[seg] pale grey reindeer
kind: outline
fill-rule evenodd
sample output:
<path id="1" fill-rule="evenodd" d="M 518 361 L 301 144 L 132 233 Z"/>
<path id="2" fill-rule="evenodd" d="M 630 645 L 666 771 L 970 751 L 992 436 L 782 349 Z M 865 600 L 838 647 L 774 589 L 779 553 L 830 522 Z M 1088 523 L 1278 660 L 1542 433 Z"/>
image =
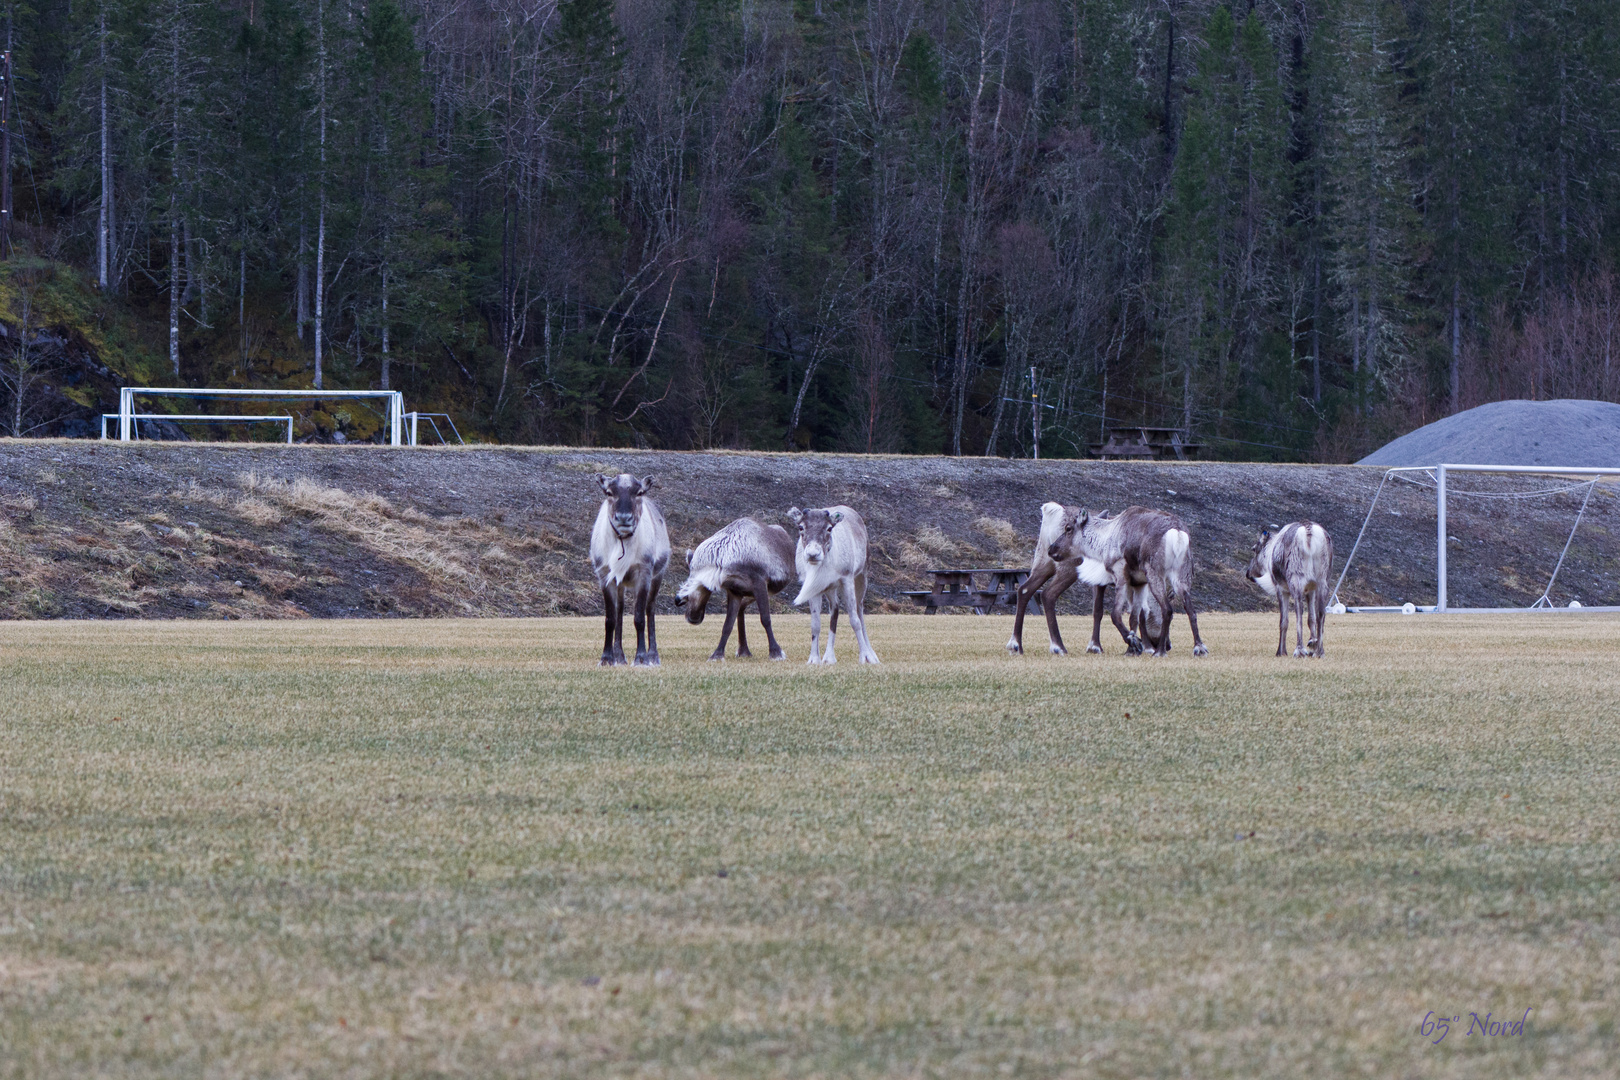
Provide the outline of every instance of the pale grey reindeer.
<path id="1" fill-rule="evenodd" d="M 1172 596 L 1181 601 L 1193 631 L 1195 657 L 1209 653 L 1201 638 L 1190 590 L 1192 571 L 1189 531 L 1175 514 L 1133 506 L 1112 518 L 1091 518 L 1086 510 L 1065 513 L 1061 532 L 1048 549 L 1049 556 L 1058 563 L 1079 556 L 1102 565 L 1115 589 L 1111 617 L 1132 655 L 1148 650 L 1158 656 L 1169 652 L 1169 628 L 1173 619 Z M 1148 638 L 1145 642 L 1124 622 L 1127 610 L 1135 611 Z M 1132 598 L 1135 588 L 1146 588 L 1148 597 Z M 1097 644 L 1100 614 L 1094 620 L 1093 642 Z M 1150 612 L 1163 618 L 1148 618 Z M 1152 623 L 1158 623 L 1156 635 Z"/>
<path id="2" fill-rule="evenodd" d="M 597 480 L 604 496 L 593 527 L 590 546 L 591 564 L 603 591 L 606 627 L 601 666 L 626 664 L 622 643 L 626 587 L 633 591 L 637 645 L 634 663 L 639 666 L 658 666 L 660 662 L 657 646 L 654 605 L 671 552 L 666 525 L 658 506 L 646 495 L 654 485 L 654 476 L 639 478 L 626 473 L 617 476 L 597 475 Z"/>
<path id="3" fill-rule="evenodd" d="M 1329 579 L 1333 557 L 1333 545 L 1330 537 L 1320 524 L 1305 520 L 1288 524 L 1275 534 L 1265 529 L 1255 545 L 1246 576 L 1279 602 L 1280 616 L 1277 657 L 1286 655 L 1290 605 L 1294 612 L 1296 636 L 1295 657 L 1324 656 L 1323 642 Z M 1311 636 L 1308 641 L 1302 639 L 1308 622 Z"/>
<path id="4" fill-rule="evenodd" d="M 867 532 L 861 516 L 848 506 L 839 506 L 801 511 L 797 506 L 788 511 L 800 530 L 795 550 L 795 566 L 802 585 L 793 606 L 809 603 L 812 623 L 812 645 L 808 664 L 836 664 L 834 646 L 838 608 L 844 609 L 857 637 L 860 663 L 880 663 L 867 638 L 864 616 L 867 560 Z M 833 612 L 824 656 L 820 654 L 820 612 L 824 596 Z"/>
<path id="5" fill-rule="evenodd" d="M 793 538 L 779 525 L 766 526 L 746 517 L 732 522 L 687 553 L 688 577 L 678 591 L 674 604 L 685 609 L 686 620 L 695 626 L 703 622 L 709 595 L 723 591 L 726 597 L 726 617 L 720 641 L 709 660 L 722 661 L 734 622 L 738 633 L 738 658 L 750 656 L 743 619 L 749 602 L 757 605 L 759 618 L 767 636 L 770 660 L 782 660 L 786 658 L 773 634 L 768 596 L 780 592 L 794 574 L 795 546 Z"/>

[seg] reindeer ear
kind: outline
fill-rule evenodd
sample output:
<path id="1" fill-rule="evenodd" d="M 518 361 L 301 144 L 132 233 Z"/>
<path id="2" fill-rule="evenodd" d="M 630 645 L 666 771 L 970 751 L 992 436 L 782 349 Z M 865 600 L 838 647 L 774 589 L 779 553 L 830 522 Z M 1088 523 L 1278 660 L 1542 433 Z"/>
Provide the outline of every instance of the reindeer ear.
<path id="1" fill-rule="evenodd" d="M 640 479 L 640 489 L 641 493 L 645 493 L 653 488 L 655 480 L 655 476 L 650 474 Z"/>
<path id="2" fill-rule="evenodd" d="M 1268 542 L 1272 535 L 1270 529 L 1263 529 L 1261 533 L 1260 541 L 1262 545 Z"/>
<path id="3" fill-rule="evenodd" d="M 1089 511 L 1085 509 L 1081 509 L 1077 518 L 1077 528 L 1083 530 L 1089 521 Z"/>
<path id="4" fill-rule="evenodd" d="M 616 477 L 609 476 L 604 474 L 597 474 L 597 479 L 603 494 L 610 497 L 614 495 L 614 488 Z"/>
<path id="5" fill-rule="evenodd" d="M 829 515 L 831 522 L 835 525 L 843 520 L 845 515 L 840 511 L 832 511 Z"/>
<path id="6" fill-rule="evenodd" d="M 695 549 L 689 548 L 686 552 L 686 561 L 690 566 L 695 554 Z"/>
<path id="7" fill-rule="evenodd" d="M 803 511 L 799 507 L 793 506 L 787 512 L 787 516 L 797 524 L 802 526 L 804 515 Z"/>

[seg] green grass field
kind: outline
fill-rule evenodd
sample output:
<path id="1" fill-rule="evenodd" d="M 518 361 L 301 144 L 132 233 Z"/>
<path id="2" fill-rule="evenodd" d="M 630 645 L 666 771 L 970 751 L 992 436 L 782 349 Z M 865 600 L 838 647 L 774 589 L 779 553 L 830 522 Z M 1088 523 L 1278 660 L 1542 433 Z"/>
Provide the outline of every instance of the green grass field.
<path id="1" fill-rule="evenodd" d="M 1207 615 L 1202 624 L 1214 655 L 1195 661 L 1181 620 L 1171 658 L 1086 657 L 1006 656 L 1007 618 L 871 616 L 881 668 L 858 669 L 847 633 L 836 670 L 806 669 L 807 618 L 778 617 L 792 661 L 704 663 L 719 629 L 664 619 L 662 670 L 599 670 L 597 620 L 214 623 L 3 623 L 0 632 L 0 1076 L 885 1075 L 1407 1077 L 1613 1076 L 1620 1060 L 1620 620 L 1605 615 L 1330 619 L 1326 661 L 1275 660 L 1272 617 Z M 1517 1020 L 1531 1010 L 1522 1036 L 1466 1035 L 1470 1013 Z M 1437 1045 L 1419 1029 L 1429 1011 L 1462 1018 Z"/>

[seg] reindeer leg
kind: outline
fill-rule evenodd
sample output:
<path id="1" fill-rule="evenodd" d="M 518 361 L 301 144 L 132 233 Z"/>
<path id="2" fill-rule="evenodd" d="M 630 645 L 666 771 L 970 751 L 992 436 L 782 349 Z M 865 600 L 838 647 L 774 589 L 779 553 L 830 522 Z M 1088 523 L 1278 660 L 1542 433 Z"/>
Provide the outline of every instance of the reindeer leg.
<path id="1" fill-rule="evenodd" d="M 830 613 L 830 624 L 825 653 L 823 659 L 824 663 L 835 663 L 834 649 L 837 623 L 840 611 L 840 605 L 838 599 L 829 599 L 828 606 Z"/>
<path id="2" fill-rule="evenodd" d="M 658 587 L 664 584 L 663 574 L 653 578 L 653 584 L 646 591 L 646 661 L 654 667 L 663 667 L 663 663 L 658 658 L 658 615 L 655 610 L 658 605 Z"/>
<path id="3" fill-rule="evenodd" d="M 1105 586 L 1096 586 L 1094 590 L 1093 615 L 1093 631 L 1086 652 L 1100 654 L 1104 651 L 1100 641 L 1100 626 L 1105 613 L 1104 598 Z"/>
<path id="4" fill-rule="evenodd" d="M 614 622 L 613 665 L 623 665 L 627 663 L 623 649 L 624 587 L 622 582 L 615 588 L 615 617 Z"/>
<path id="5" fill-rule="evenodd" d="M 1130 584 L 1127 576 L 1123 574 L 1116 575 L 1114 601 L 1111 611 L 1112 622 L 1126 644 L 1126 655 L 1140 655 L 1144 648 L 1142 640 L 1126 626 L 1124 616 L 1130 594 Z"/>
<path id="6" fill-rule="evenodd" d="M 738 598 L 727 589 L 726 596 L 726 615 L 719 644 L 709 658 L 710 661 L 720 661 L 724 659 L 726 646 L 729 640 L 734 623 L 738 622 L 739 610 Z"/>
<path id="7" fill-rule="evenodd" d="M 1013 633 L 1006 646 L 1010 654 L 1019 655 L 1023 653 L 1021 641 L 1025 616 L 1030 600 L 1045 582 L 1052 576 L 1054 569 L 1050 564 L 1043 564 L 1030 574 L 1018 588 Z"/>
<path id="8" fill-rule="evenodd" d="M 1199 631 L 1194 603 L 1190 595 L 1190 590 L 1183 584 L 1180 595 L 1193 635 L 1194 643 L 1193 656 L 1204 656 L 1208 654 L 1208 648 L 1202 641 Z"/>
<path id="9" fill-rule="evenodd" d="M 1078 564 L 1067 564 L 1058 568 L 1050 581 L 1042 592 L 1043 611 L 1049 634 L 1049 651 L 1055 655 L 1068 655 L 1062 640 L 1057 621 L 1057 603 L 1060 598 L 1078 579 Z"/>
<path id="10" fill-rule="evenodd" d="M 1304 638 L 1307 621 L 1306 609 L 1307 599 L 1302 590 L 1293 592 L 1296 642 L 1296 646 L 1293 656 L 1302 657 L 1310 655 L 1305 649 Z"/>
<path id="11" fill-rule="evenodd" d="M 746 639 L 745 625 L 746 609 L 752 601 L 752 597 L 744 593 L 739 593 L 737 597 L 737 616 L 738 650 L 736 654 L 738 658 L 751 658 L 751 651 L 748 646 Z"/>
<path id="12" fill-rule="evenodd" d="M 787 659 L 774 636 L 769 605 L 769 584 L 765 575 L 757 575 L 753 583 L 754 596 L 761 624 L 767 636 L 769 658 L 774 661 Z"/>
<path id="13" fill-rule="evenodd" d="M 635 666 L 648 666 L 649 662 L 646 645 L 647 619 L 649 601 L 647 584 L 638 576 L 634 599 L 634 625 L 636 633 L 636 648 L 634 662 Z"/>
<path id="14" fill-rule="evenodd" d="M 1323 588 L 1319 586 L 1313 592 L 1313 608 L 1315 615 L 1314 639 L 1312 643 L 1316 657 L 1321 658 L 1325 655 L 1323 645 L 1326 611 L 1326 601 Z"/>
<path id="15" fill-rule="evenodd" d="M 602 588 L 604 602 L 605 622 L 605 635 L 604 648 L 598 666 L 611 666 L 614 662 L 613 648 L 615 623 L 615 603 L 613 590 L 604 584 Z"/>
<path id="16" fill-rule="evenodd" d="M 853 582 L 846 582 L 844 590 L 849 598 L 849 618 L 857 638 L 859 659 L 860 663 L 879 664 L 880 660 L 871 646 L 866 631 L 864 615 L 864 598 L 866 587 L 865 573 L 857 574 Z"/>
<path id="17" fill-rule="evenodd" d="M 1279 606 L 1279 618 L 1278 643 L 1275 655 L 1280 658 L 1285 655 L 1286 636 L 1288 620 L 1287 599 L 1286 595 L 1279 591 L 1277 595 Z"/>
<path id="18" fill-rule="evenodd" d="M 821 594 L 816 594 L 809 599 L 809 604 L 811 619 L 812 641 L 808 664 L 813 665 L 820 664 L 819 646 L 821 631 Z"/>

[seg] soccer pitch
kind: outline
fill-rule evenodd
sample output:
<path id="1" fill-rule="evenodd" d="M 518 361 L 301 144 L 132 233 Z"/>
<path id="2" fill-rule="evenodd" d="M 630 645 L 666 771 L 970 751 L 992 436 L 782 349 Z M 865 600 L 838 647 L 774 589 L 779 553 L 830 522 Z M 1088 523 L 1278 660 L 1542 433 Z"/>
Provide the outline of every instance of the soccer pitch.
<path id="1" fill-rule="evenodd" d="M 870 615 L 880 668 L 859 668 L 845 632 L 836 669 L 807 669 L 808 618 L 776 616 L 789 661 L 705 662 L 720 628 L 661 618 L 661 670 L 597 669 L 601 620 L 0 623 L 0 1076 L 950 1076 L 1611 1076 L 1620 1055 L 1620 620 L 1610 615 L 1329 617 L 1324 661 L 1276 659 L 1273 615 L 1202 616 L 1211 657 L 1195 660 L 1180 616 L 1170 658 L 1127 658 L 1105 624 L 1106 656 L 1007 656 L 1008 617 Z M 1473 1017 L 1520 1022 L 1523 1033 L 1470 1034 Z M 1044 625 L 1033 620 L 1025 645 L 1045 650 Z M 1083 622 L 1067 619 L 1066 640 L 1083 648 Z"/>

